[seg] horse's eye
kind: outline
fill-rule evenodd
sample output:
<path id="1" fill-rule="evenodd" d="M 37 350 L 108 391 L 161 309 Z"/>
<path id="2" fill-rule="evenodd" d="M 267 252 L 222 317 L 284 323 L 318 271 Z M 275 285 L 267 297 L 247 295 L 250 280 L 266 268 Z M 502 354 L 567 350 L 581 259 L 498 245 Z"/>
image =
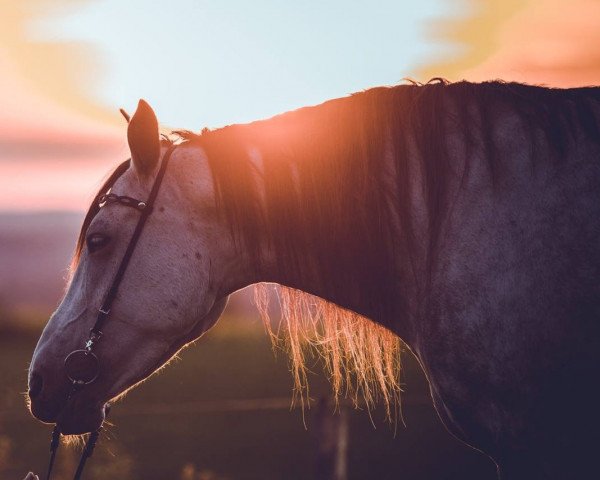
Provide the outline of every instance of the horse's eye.
<path id="1" fill-rule="evenodd" d="M 94 253 L 99 250 L 105 247 L 110 241 L 110 237 L 106 235 L 98 233 L 87 235 L 86 240 L 87 247 L 90 253 Z"/>

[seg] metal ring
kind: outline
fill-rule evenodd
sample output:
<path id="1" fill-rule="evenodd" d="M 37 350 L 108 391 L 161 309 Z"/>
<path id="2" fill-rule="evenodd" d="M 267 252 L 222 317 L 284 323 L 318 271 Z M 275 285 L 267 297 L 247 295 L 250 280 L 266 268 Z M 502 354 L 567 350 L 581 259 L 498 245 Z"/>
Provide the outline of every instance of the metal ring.
<path id="1" fill-rule="evenodd" d="M 64 363 L 67 377 L 70 379 L 73 384 L 81 386 L 90 384 L 96 380 L 99 374 L 99 361 L 97 357 L 93 352 L 86 350 L 75 350 L 66 357 Z"/>

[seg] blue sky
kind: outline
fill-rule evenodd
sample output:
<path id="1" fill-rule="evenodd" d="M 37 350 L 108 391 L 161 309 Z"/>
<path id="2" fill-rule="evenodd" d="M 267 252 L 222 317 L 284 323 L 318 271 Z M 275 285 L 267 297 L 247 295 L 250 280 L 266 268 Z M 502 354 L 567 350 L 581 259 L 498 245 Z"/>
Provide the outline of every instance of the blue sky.
<path id="1" fill-rule="evenodd" d="M 155 108 L 163 124 L 193 129 L 249 121 L 340 96 L 372 86 L 397 83 L 420 67 L 447 55 L 458 52 L 458 48 L 434 42 L 429 33 L 434 20 L 464 15 L 464 3 L 459 0 L 381 1 L 309 1 L 239 0 L 207 1 L 179 0 L 171 2 L 105 0 L 84 4 L 74 4 L 71 9 L 32 25 L 32 36 L 39 40 L 88 44 L 99 63 L 98 75 L 89 92 L 98 102 L 111 109 L 121 106 L 133 110 L 139 97 L 147 98 Z"/>
<path id="2" fill-rule="evenodd" d="M 163 126 L 196 129 L 255 120 L 378 85 L 395 84 L 408 75 L 424 81 L 433 76 L 480 81 L 496 78 L 562 87 L 597 84 L 600 77 L 600 2 L 591 0 L 383 0 L 377 1 L 169 0 L 3 0 L 0 22 L 0 113 L 0 209 L 85 208 L 99 180 L 113 164 L 128 155 L 124 121 L 117 112 L 120 106 L 132 112 L 141 96 L 151 102 Z"/>

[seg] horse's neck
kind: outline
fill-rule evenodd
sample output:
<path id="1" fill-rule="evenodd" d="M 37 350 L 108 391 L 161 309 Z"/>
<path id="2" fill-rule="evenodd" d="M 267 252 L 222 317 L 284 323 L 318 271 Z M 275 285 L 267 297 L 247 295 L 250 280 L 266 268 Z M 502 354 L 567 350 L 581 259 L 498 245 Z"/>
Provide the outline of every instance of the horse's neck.
<path id="1" fill-rule="evenodd" d="M 380 133 L 396 128 L 387 139 L 374 130 L 373 124 L 366 122 L 374 139 L 364 138 L 360 144 L 350 135 L 317 137 L 326 143 L 324 151 L 310 154 L 304 159 L 301 138 L 307 138 L 311 132 L 292 132 L 296 155 L 280 160 L 278 153 L 268 150 L 272 145 L 271 138 L 260 131 L 261 124 L 236 145 L 239 139 L 235 136 L 209 137 L 206 152 L 214 163 L 224 160 L 227 166 L 239 161 L 241 169 L 228 168 L 222 175 L 237 175 L 235 182 L 254 174 L 258 193 L 257 198 L 235 197 L 239 202 L 229 212 L 247 208 L 244 202 L 262 202 L 267 225 L 261 230 L 259 217 L 243 217 L 258 240 L 261 262 L 256 261 L 256 253 L 241 248 L 236 254 L 238 271 L 230 276 L 232 289 L 260 282 L 275 282 L 313 294 L 372 319 L 390 328 L 406 340 L 410 340 L 412 325 L 422 312 L 427 299 L 428 275 L 430 263 L 431 199 L 424 196 L 431 194 L 431 176 L 439 183 L 451 176 L 420 159 L 414 140 L 397 138 L 404 134 L 401 125 L 378 125 Z M 302 183 L 303 179 L 323 176 L 324 182 Z M 240 190 L 230 186 L 227 198 L 233 198 Z M 277 177 L 281 170 L 289 167 L 287 176 Z M 337 156 L 333 163 L 326 163 L 329 155 Z M 355 152 L 369 151 L 364 159 Z M 208 166 L 203 175 L 208 179 L 211 171 Z M 357 155 L 348 162 L 344 158 L 349 154 Z M 310 163 L 316 159 L 327 166 Z M 287 187 L 281 188 L 281 179 Z M 433 199 L 441 203 L 440 196 Z"/>
<path id="2" fill-rule="evenodd" d="M 413 227 L 412 234 L 418 239 L 417 244 L 410 249 L 401 242 L 393 239 L 389 242 L 382 238 L 380 248 L 385 249 L 394 244 L 394 252 L 389 251 L 390 269 L 386 272 L 368 272 L 372 265 L 364 264 L 364 276 L 359 273 L 361 269 L 353 270 L 359 274 L 349 277 L 339 277 L 330 271 L 320 271 L 318 263 L 314 264 L 315 268 L 281 269 L 282 260 L 280 252 L 272 248 L 265 241 L 263 253 L 266 260 L 250 283 L 261 282 L 272 282 L 291 287 L 320 297 L 346 309 L 354 311 L 383 325 L 394 331 L 407 341 L 412 337 L 413 322 L 418 314 L 424 296 L 426 261 L 427 212 L 424 206 L 421 165 L 414 157 L 414 165 L 411 169 L 410 191 L 406 200 L 413 213 Z M 380 186 L 394 192 L 395 180 L 397 174 L 396 159 L 389 149 L 386 153 L 386 174 L 383 178 L 391 184 Z M 395 206 L 399 200 L 395 193 L 390 196 L 389 201 L 393 205 L 391 218 L 380 220 L 392 223 L 391 231 L 399 235 L 401 220 Z M 383 287 L 390 294 L 374 297 L 372 281 L 373 276 L 387 279 Z M 261 166 L 261 153 L 257 150 L 253 150 L 251 157 L 260 172 Z M 349 239 L 339 238 L 337 242 L 338 249 L 344 249 Z M 350 258 L 349 262 L 362 262 L 363 258 Z M 344 172 L 324 172 L 334 175 L 344 175 Z M 348 205 L 347 211 L 352 215 L 354 206 Z M 256 178 L 259 183 L 270 179 Z M 305 205 L 301 197 L 299 205 Z M 332 222 L 340 220 L 331 218 Z M 259 187 L 264 190 L 264 184 Z M 286 225 L 293 225 L 292 221 Z M 311 252 L 306 252 L 308 257 Z"/>

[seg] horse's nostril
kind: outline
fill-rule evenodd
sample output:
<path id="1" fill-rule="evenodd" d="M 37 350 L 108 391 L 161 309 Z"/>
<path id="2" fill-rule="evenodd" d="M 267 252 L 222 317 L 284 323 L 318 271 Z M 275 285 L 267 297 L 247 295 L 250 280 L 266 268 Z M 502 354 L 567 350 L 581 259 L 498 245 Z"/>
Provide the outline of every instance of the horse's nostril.
<path id="1" fill-rule="evenodd" d="M 31 373 L 29 381 L 29 394 L 30 398 L 34 398 L 36 396 L 41 392 L 43 384 L 43 380 L 40 374 L 35 373 Z"/>

